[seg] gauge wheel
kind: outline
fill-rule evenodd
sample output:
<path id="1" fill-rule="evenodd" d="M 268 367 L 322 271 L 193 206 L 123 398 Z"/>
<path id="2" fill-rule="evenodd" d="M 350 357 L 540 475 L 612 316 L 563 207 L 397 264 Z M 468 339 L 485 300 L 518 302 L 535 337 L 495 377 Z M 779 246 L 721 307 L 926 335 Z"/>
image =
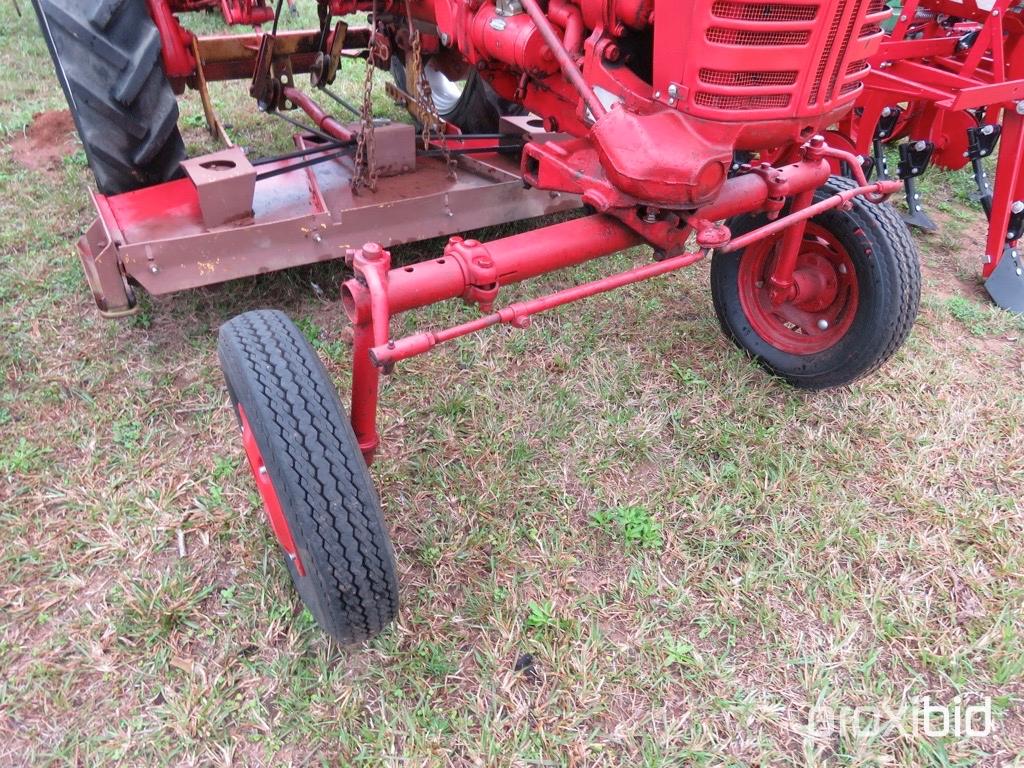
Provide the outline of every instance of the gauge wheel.
<path id="1" fill-rule="evenodd" d="M 393 552 L 372 480 L 344 409 L 324 367 L 300 330 L 280 311 L 259 310 L 237 316 L 219 329 L 218 355 L 240 431 L 241 442 L 266 515 L 298 593 L 320 626 L 341 644 L 364 642 L 381 632 L 398 614 L 398 591 Z"/>
<path id="2" fill-rule="evenodd" d="M 919 308 L 920 272 L 918 255 L 905 224 L 890 206 L 871 203 L 857 196 L 847 211 L 836 207 L 809 220 L 801 243 L 795 275 L 796 295 L 781 303 L 774 301 L 768 286 L 782 240 L 781 233 L 731 253 L 715 252 L 711 267 L 712 296 L 716 313 L 726 335 L 772 373 L 801 388 L 822 389 L 846 385 L 876 370 L 897 351 L 910 333 Z M 763 214 L 739 216 L 727 223 L 734 238 L 768 223 Z M 851 180 L 834 176 L 815 195 L 815 203 L 855 186 Z"/>

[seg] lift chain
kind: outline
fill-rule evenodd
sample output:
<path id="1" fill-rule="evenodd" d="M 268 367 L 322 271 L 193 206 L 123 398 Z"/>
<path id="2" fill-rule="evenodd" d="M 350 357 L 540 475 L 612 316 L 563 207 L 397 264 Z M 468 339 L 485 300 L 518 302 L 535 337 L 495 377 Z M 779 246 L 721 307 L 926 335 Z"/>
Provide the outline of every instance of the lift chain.
<path id="1" fill-rule="evenodd" d="M 422 134 L 421 138 L 424 151 L 429 150 L 433 131 L 436 130 L 442 152 L 448 171 L 449 180 L 457 180 L 456 161 L 449 150 L 444 122 L 440 117 L 433 99 L 430 85 L 424 67 L 420 32 L 414 25 L 409 2 L 406 5 L 407 21 L 410 34 L 412 60 L 410 68 L 412 72 L 407 72 L 407 87 L 412 84 L 408 82 L 408 74 L 414 74 L 417 79 L 414 95 L 418 105 L 420 114 L 428 119 L 422 119 Z"/>
<path id="2" fill-rule="evenodd" d="M 354 171 L 351 184 L 353 192 L 357 193 L 362 188 L 367 188 L 372 192 L 376 192 L 378 173 L 376 165 L 373 106 L 372 99 L 376 62 L 379 53 L 377 0 L 375 0 L 372 15 L 372 26 L 367 55 L 363 87 L 363 95 L 360 113 L 360 130 L 358 135 L 354 163 Z"/>

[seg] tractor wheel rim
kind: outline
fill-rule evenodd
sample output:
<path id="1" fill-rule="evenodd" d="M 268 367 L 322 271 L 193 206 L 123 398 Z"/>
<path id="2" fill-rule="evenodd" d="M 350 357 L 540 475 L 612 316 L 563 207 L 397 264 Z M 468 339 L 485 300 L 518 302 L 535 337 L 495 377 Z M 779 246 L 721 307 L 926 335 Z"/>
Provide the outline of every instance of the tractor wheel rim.
<path id="1" fill-rule="evenodd" d="M 836 236 L 820 225 L 808 221 L 801 245 L 794 276 L 798 294 L 791 300 L 776 304 L 771 300 L 769 279 L 773 272 L 782 236 L 755 243 L 745 249 L 739 265 L 738 284 L 741 306 L 753 330 L 767 343 L 784 352 L 796 355 L 809 355 L 824 351 L 834 346 L 846 335 L 853 323 L 859 302 L 859 287 L 853 262 L 845 248 Z"/>
<path id="2" fill-rule="evenodd" d="M 243 406 L 239 403 L 237 407 L 242 434 L 243 447 L 270 525 L 275 536 L 301 577 L 307 575 L 299 557 L 295 543 L 277 493 L 269 474 Z"/>
<path id="3" fill-rule="evenodd" d="M 442 115 L 453 111 L 462 97 L 465 86 L 464 82 L 450 80 L 447 75 L 434 67 L 433 61 L 427 61 L 424 67 L 424 73 L 431 90 L 432 99 L 437 112 Z"/>

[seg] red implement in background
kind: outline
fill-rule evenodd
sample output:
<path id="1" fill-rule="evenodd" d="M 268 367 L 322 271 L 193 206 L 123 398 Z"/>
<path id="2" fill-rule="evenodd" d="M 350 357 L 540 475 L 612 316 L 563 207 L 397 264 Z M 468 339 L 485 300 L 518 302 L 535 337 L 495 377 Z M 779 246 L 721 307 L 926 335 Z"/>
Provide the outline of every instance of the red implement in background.
<path id="1" fill-rule="evenodd" d="M 910 224 L 934 230 L 914 181 L 931 164 L 957 170 L 971 163 L 989 224 L 987 238 L 978 247 L 986 287 L 997 304 L 1012 311 L 1024 312 L 1024 264 L 1019 245 L 1024 224 L 1024 11 L 1016 0 L 908 0 L 898 12 L 897 22 L 876 53 L 855 109 L 840 124 L 835 140 L 864 157 L 874 156 L 874 166 L 882 178 L 887 176 L 882 144 L 901 142 L 899 176 L 906 182 Z M 999 146 L 994 183 L 990 184 L 983 160 L 994 153 Z"/>

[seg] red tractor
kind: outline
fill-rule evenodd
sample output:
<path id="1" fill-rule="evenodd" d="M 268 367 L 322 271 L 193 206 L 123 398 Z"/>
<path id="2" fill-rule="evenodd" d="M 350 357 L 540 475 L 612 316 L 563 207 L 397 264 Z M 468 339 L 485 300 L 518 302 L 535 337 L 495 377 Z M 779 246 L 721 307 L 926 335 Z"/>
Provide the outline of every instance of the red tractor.
<path id="1" fill-rule="evenodd" d="M 378 449 L 377 408 L 380 380 L 400 362 L 447 341 L 502 323 L 527 328 L 533 315 L 589 296 L 673 272 L 710 256 L 713 303 L 725 333 L 770 372 L 798 387 L 817 389 L 844 385 L 879 368 L 905 341 L 918 311 L 920 283 L 918 259 L 905 225 L 884 199 L 903 186 L 896 180 L 868 181 L 856 156 L 823 140 L 825 130 L 847 116 L 862 91 L 889 12 L 882 0 L 801 0 L 794 2 L 627 0 L 318 0 L 319 26 L 300 32 L 278 30 L 282 9 L 256 0 L 38 0 L 37 10 L 97 181 L 97 219 L 80 242 L 81 260 L 101 311 L 114 316 L 134 310 L 136 288 L 162 293 L 320 260 L 346 258 L 354 273 L 341 287 L 342 305 L 353 326 L 351 404 L 347 412 L 307 340 L 280 311 L 249 311 L 221 327 L 219 355 L 253 475 L 297 589 L 324 630 L 342 642 L 364 641 L 396 616 L 398 595 L 392 552 L 368 467 Z M 260 111 L 296 126 L 294 152 L 258 159 L 230 144 L 205 93 L 208 81 L 244 78 Z M 503 286 L 640 245 L 653 257 L 623 272 L 526 301 L 497 306 Z M 203 93 L 209 122 L 228 144 L 222 151 L 185 160 L 176 124 L 175 94 L 188 86 Z M 474 321 L 395 338 L 390 320 L 400 312 L 458 298 L 482 310 Z M 585 214 L 485 244 L 456 234 L 472 228 L 580 207 Z M 245 35 L 197 37 L 180 25 L 179 14 L 218 7 L 228 22 L 263 26 Z M 383 120 L 372 113 L 375 71 L 391 71 L 390 94 L 410 110 L 417 126 Z M 388 246 L 441 235 L 452 236 L 436 259 L 393 266 Z M 363 67 L 363 100 L 355 105 L 331 89 L 340 67 L 353 60 Z M 369 26 L 348 26 L 345 16 L 369 13 Z M 831 176 L 834 164 L 850 167 L 853 179 Z"/>

